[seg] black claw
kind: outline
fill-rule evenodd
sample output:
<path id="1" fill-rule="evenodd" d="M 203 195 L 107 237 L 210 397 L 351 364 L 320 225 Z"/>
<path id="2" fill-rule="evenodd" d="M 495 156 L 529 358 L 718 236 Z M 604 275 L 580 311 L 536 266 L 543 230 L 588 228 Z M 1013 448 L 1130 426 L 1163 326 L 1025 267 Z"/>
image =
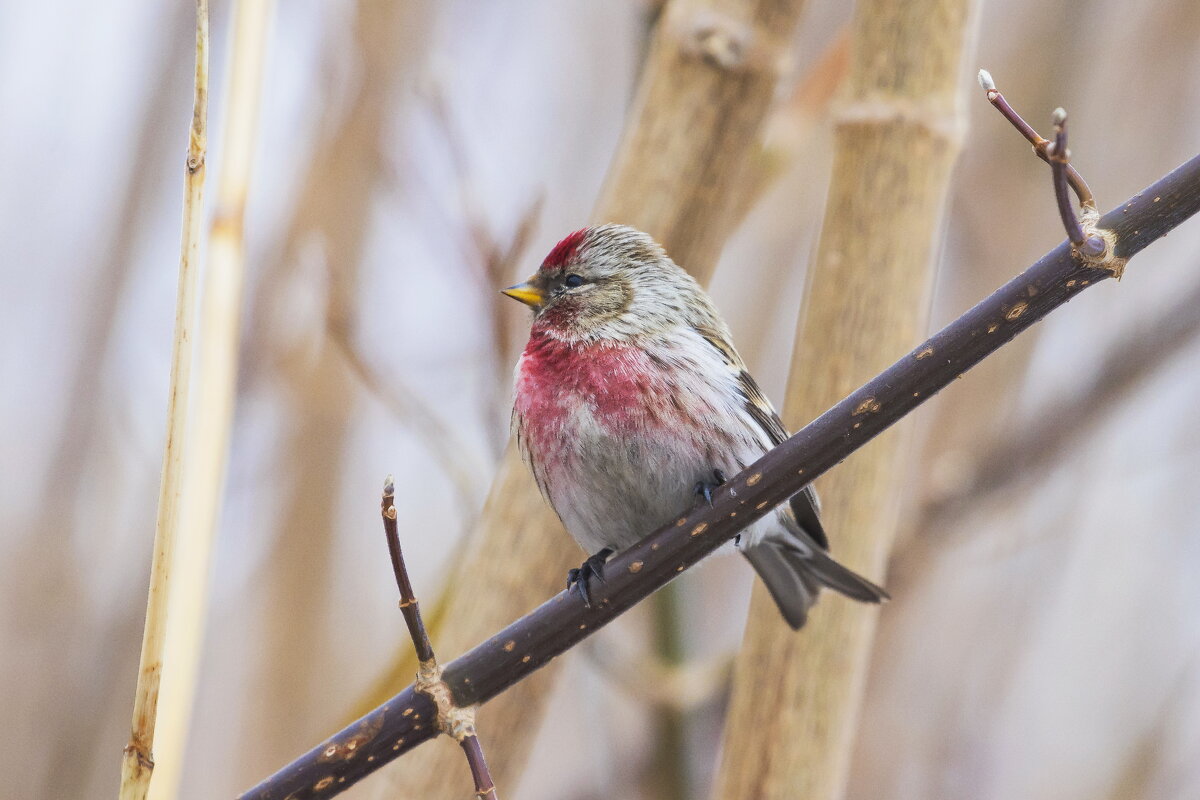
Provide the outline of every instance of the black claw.
<path id="1" fill-rule="evenodd" d="M 712 473 L 715 482 L 710 483 L 706 481 L 698 481 L 695 485 L 693 491 L 697 496 L 702 496 L 710 507 L 713 505 L 712 500 L 713 490 L 726 483 L 726 477 L 722 470 L 718 469 L 714 469 Z"/>
<path id="2" fill-rule="evenodd" d="M 590 595 L 587 584 L 588 582 L 586 578 L 581 577 L 577 579 L 572 588 L 578 593 L 582 600 L 585 607 L 590 609 L 592 607 Z"/>
<path id="3" fill-rule="evenodd" d="M 594 577 L 602 583 L 606 582 L 603 575 L 604 566 L 607 559 L 614 551 L 610 548 L 605 548 L 586 559 L 580 567 L 568 571 L 567 582 L 567 591 L 575 590 L 580 596 L 587 608 L 591 608 L 591 598 L 588 586 L 589 578 Z"/>
<path id="4" fill-rule="evenodd" d="M 603 558 L 596 560 L 594 555 L 589 561 L 591 568 L 591 572 L 594 577 L 602 583 L 606 583 L 604 576 L 604 568 L 605 562 Z"/>

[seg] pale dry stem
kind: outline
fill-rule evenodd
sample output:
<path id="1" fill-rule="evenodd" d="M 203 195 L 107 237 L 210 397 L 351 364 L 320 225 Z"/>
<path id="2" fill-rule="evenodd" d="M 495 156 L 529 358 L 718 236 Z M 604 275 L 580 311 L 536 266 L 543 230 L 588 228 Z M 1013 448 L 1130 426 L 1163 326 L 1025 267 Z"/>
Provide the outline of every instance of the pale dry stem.
<path id="1" fill-rule="evenodd" d="M 183 463 L 183 479 L 178 541 L 167 611 L 171 624 L 165 635 L 162 663 L 170 665 L 162 686 L 157 745 L 158 775 L 150 789 L 151 798 L 171 798 L 177 795 L 198 670 L 206 610 L 210 556 L 219 514 L 231 426 L 237 372 L 241 294 L 244 267 L 243 219 L 256 139 L 259 99 L 271 0 L 244 0 L 236 5 L 230 67 L 231 76 L 216 202 L 209 235 L 204 291 L 199 313 L 203 334 L 197 348 L 197 399 L 193 425 Z M 200 170 L 204 159 L 188 160 Z"/>
<path id="2" fill-rule="evenodd" d="M 197 269 L 203 207 L 207 134 L 209 24 L 207 0 L 196 0 L 196 24 L 193 111 L 185 169 L 182 234 L 167 414 L 167 424 L 149 588 L 130 739 L 124 750 L 119 797 L 123 800 L 140 800 L 148 795 L 154 764 L 153 753 L 168 615 L 168 603 L 175 547 L 180 521 L 180 502 L 185 450 L 196 299 Z"/>

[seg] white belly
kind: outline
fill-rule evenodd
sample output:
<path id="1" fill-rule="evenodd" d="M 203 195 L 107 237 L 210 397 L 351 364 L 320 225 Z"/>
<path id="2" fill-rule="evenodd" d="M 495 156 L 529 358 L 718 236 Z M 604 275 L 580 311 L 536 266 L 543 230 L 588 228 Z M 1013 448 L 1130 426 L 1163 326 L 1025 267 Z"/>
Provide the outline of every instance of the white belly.
<path id="1" fill-rule="evenodd" d="M 731 477 L 744 465 L 730 453 L 728 447 L 705 447 L 702 443 L 668 430 L 620 437 L 609 434 L 589 419 L 574 419 L 576 453 L 565 461 L 562 477 L 549 487 L 552 503 L 568 531 L 590 555 L 604 548 L 623 550 L 692 507 L 699 499 L 694 492 L 697 482 L 714 483 L 714 469 Z"/>

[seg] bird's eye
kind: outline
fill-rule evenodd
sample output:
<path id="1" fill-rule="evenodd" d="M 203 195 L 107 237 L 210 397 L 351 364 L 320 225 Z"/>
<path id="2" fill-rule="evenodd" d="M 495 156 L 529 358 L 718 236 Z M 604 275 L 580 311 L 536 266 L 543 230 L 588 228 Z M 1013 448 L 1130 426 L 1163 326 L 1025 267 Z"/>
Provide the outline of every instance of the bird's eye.
<path id="1" fill-rule="evenodd" d="M 584 283 L 584 279 L 579 274 L 568 274 L 564 280 L 564 285 L 568 288 L 576 288 L 580 286 Z"/>

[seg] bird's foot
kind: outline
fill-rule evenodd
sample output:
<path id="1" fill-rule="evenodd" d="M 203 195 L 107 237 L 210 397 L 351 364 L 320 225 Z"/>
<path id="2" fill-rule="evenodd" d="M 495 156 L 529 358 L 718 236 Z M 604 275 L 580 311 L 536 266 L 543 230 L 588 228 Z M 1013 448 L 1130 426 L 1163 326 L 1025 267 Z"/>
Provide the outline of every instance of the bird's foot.
<path id="1" fill-rule="evenodd" d="M 712 473 L 714 482 L 700 481 L 695 484 L 694 490 L 694 494 L 703 497 L 710 507 L 712 506 L 712 494 L 714 490 L 726 482 L 726 477 L 722 470 L 718 469 L 714 469 Z"/>
<path id="2" fill-rule="evenodd" d="M 604 548 L 586 559 L 579 568 L 569 570 L 567 577 L 567 589 L 568 593 L 573 589 L 580 595 L 586 607 L 591 608 L 591 599 L 588 588 L 588 582 L 590 578 L 594 577 L 602 583 L 605 582 L 603 574 L 605 564 L 608 558 L 614 551 L 610 548 Z"/>

